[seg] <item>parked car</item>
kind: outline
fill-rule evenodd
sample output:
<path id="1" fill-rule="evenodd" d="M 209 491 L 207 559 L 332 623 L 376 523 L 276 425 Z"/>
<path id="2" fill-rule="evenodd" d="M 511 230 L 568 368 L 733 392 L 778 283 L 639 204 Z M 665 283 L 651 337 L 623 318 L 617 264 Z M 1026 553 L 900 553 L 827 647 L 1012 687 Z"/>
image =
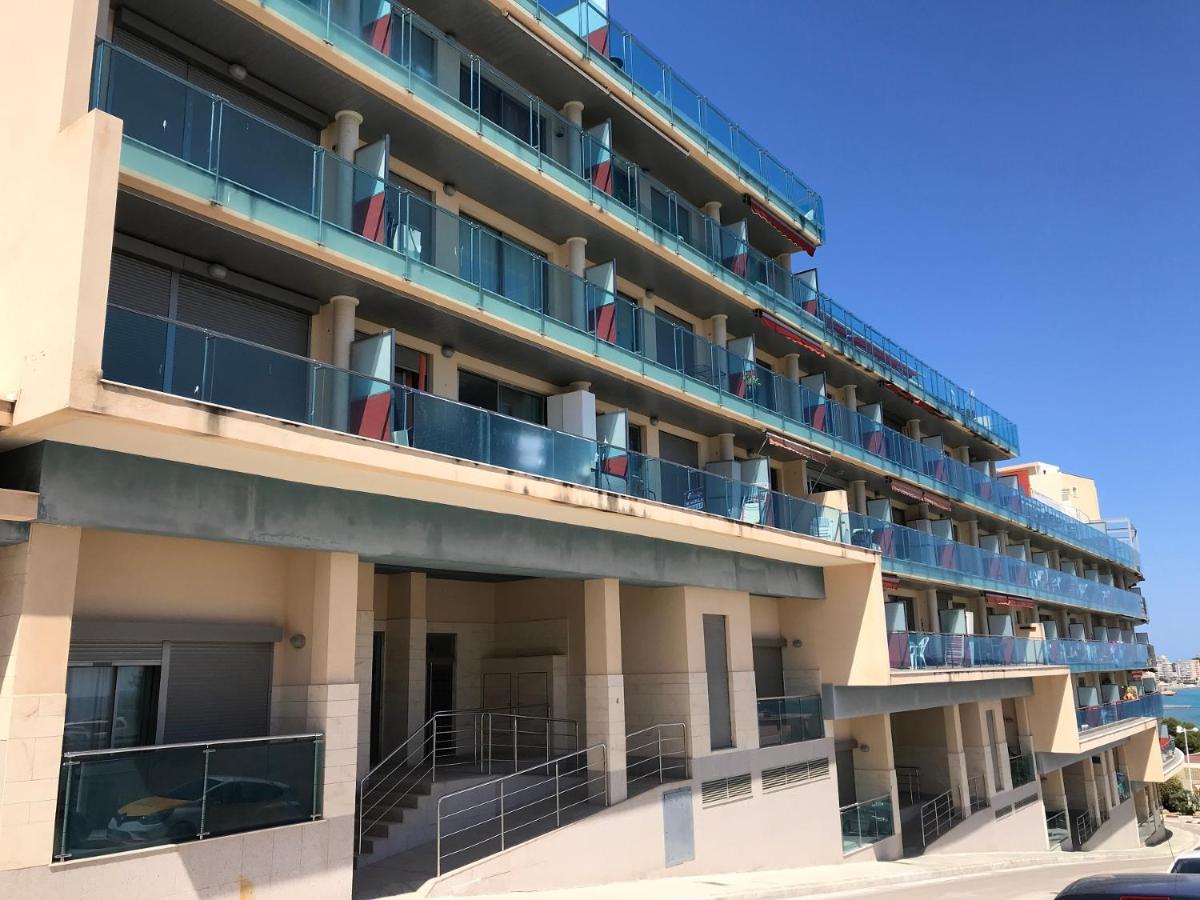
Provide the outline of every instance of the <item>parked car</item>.
<path id="1" fill-rule="evenodd" d="M 206 788 L 202 779 L 189 782 L 162 794 L 150 796 L 122 805 L 108 823 L 107 834 L 110 841 L 131 844 L 180 842 L 198 837 L 200 833 L 202 804 L 204 808 L 204 829 L 206 833 L 220 834 L 232 831 L 299 821 L 307 817 L 289 785 L 269 780 L 228 776 L 213 776 L 208 779 Z"/>
<path id="2" fill-rule="evenodd" d="M 1074 900 L 1152 900 L 1200 900 L 1200 875 L 1176 874 L 1131 874 L 1093 876 L 1077 880 L 1057 894 L 1057 898 L 1067 898 Z"/>
<path id="3" fill-rule="evenodd" d="M 1200 850 L 1193 850 L 1179 854 L 1175 859 L 1170 870 L 1171 873 L 1186 874 L 1200 874 Z"/>

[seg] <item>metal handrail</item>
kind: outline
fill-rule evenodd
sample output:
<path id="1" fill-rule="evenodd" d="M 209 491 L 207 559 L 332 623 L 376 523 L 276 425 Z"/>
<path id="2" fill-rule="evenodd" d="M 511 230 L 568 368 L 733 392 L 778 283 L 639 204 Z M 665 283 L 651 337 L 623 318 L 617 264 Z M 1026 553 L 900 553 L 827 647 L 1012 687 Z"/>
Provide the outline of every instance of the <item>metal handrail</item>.
<path id="1" fill-rule="evenodd" d="M 987 794 L 985 778 L 981 775 L 968 776 L 965 786 L 967 806 L 972 814 L 990 806 L 990 800 Z"/>
<path id="2" fill-rule="evenodd" d="M 545 734 L 544 752 L 547 764 L 551 761 L 554 724 L 568 724 L 574 728 L 574 747 L 578 748 L 578 723 L 573 720 L 496 711 L 522 707 L 493 707 L 485 709 L 451 710 L 436 713 L 365 775 L 358 783 L 358 829 L 357 850 L 360 855 L 368 831 L 379 824 L 426 780 L 435 783 L 439 769 L 473 765 L 490 775 L 494 756 L 494 717 L 513 721 L 512 745 L 514 770 L 519 757 L 521 734 Z M 470 758 L 460 762 L 438 762 L 446 750 L 461 746 L 455 737 L 462 732 L 469 740 Z M 544 722 L 545 730 L 536 732 L 517 728 L 517 720 Z M 450 721 L 449 728 L 442 728 L 440 723 Z M 456 724 L 457 720 L 465 720 L 465 724 Z"/>
<path id="3" fill-rule="evenodd" d="M 921 817 L 922 841 L 925 846 L 952 828 L 961 818 L 961 810 L 954 798 L 955 790 L 951 788 L 921 806 Z"/>
<path id="4" fill-rule="evenodd" d="M 920 777 L 921 771 L 919 767 L 897 766 L 895 768 L 897 779 L 898 794 L 906 794 L 910 805 L 916 802 L 920 797 Z"/>
<path id="5" fill-rule="evenodd" d="M 66 751 L 62 753 L 63 760 L 109 755 L 161 750 L 224 746 L 238 744 L 308 740 L 323 738 L 323 733 L 304 733 L 299 734 L 213 740 L 146 745 L 118 748 L 110 748 L 76 751 Z"/>
<path id="6" fill-rule="evenodd" d="M 547 820 L 553 815 L 556 828 L 560 826 L 563 811 L 591 801 L 591 784 L 598 780 L 602 782 L 604 807 L 610 804 L 608 777 L 609 773 L 607 744 L 598 743 L 550 760 L 438 797 L 435 853 L 436 859 L 436 874 L 439 878 L 443 871 L 443 858 L 472 850 L 498 838 L 501 851 L 506 848 L 506 835 L 519 829 Z M 548 801 L 551 797 L 539 798 L 507 811 L 504 799 L 514 797 L 549 781 L 549 775 L 540 783 L 519 788 L 505 795 L 504 785 L 517 778 L 548 770 L 550 766 L 554 767 L 554 811 L 506 828 L 505 817 L 530 809 L 537 804 Z M 593 751 L 601 752 L 602 763 L 599 776 L 586 776 L 582 785 L 574 784 L 567 787 L 566 791 L 575 790 L 581 786 L 587 789 L 584 799 L 562 805 L 563 794 L 561 765 L 567 760 L 582 757 L 582 765 L 577 765 L 574 771 L 587 770 L 588 758 Z M 498 822 L 497 834 L 443 854 L 442 839 L 459 835 L 493 822 Z M 443 822 L 452 817 L 484 808 L 499 803 L 499 813 L 443 834 Z M 473 792 L 488 790 L 498 788 L 498 795 L 444 814 L 443 803 Z"/>
<path id="7" fill-rule="evenodd" d="M 679 744 L 684 779 L 690 778 L 690 755 L 688 751 L 686 722 L 655 724 L 626 734 L 626 775 L 627 785 L 657 774 L 659 783 L 663 784 L 667 772 L 678 767 L 680 763 L 666 763 L 672 745 Z M 631 762 L 630 757 L 637 751 L 646 749 L 652 747 L 656 749 L 654 755 Z M 630 746 L 630 739 L 654 732 L 653 737 L 635 746 Z M 635 768 L 649 765 L 649 771 L 630 777 L 630 772 Z M 664 736 L 663 729 L 680 729 L 679 736 Z"/>

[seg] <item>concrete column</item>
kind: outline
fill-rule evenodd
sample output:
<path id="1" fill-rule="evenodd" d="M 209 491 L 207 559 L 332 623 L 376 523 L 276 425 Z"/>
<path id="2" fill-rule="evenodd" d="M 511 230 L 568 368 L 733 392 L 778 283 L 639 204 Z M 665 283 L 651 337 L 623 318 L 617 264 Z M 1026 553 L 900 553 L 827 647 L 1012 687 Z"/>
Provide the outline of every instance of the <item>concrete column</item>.
<path id="1" fill-rule="evenodd" d="M 355 312 L 358 302 L 356 298 L 339 294 L 330 300 L 333 314 L 332 319 L 332 362 L 335 367 L 345 370 L 350 368 L 351 347 L 355 338 Z M 348 377 L 335 375 L 336 385 L 332 393 L 329 426 L 343 430 L 348 427 L 349 398 L 350 387 Z"/>
<path id="2" fill-rule="evenodd" d="M 1001 528 L 995 531 L 998 538 L 999 551 L 1002 555 L 1006 554 L 1007 549 L 1009 545 L 1009 535 L 1007 529 Z"/>
<path id="3" fill-rule="evenodd" d="M 359 302 L 357 298 L 345 295 L 338 295 L 331 298 L 330 303 L 333 309 L 333 326 L 332 361 L 335 366 L 347 370 L 350 364 L 351 347 L 355 339 L 355 311 Z"/>
<path id="4" fill-rule="evenodd" d="M 568 161 L 571 171 L 577 174 L 582 174 L 582 148 L 581 141 L 570 134 L 566 136 Z M 571 123 L 582 130 L 582 119 L 584 104 L 579 101 L 568 101 L 561 109 L 563 116 Z"/>
<path id="5" fill-rule="evenodd" d="M 583 237 L 569 237 L 566 242 L 568 257 L 568 263 L 567 268 L 575 275 L 582 277 L 586 269 L 586 251 L 587 239 Z"/>
<path id="6" fill-rule="evenodd" d="M 721 202 L 717 201 L 711 201 L 704 204 L 703 210 L 706 216 L 712 219 L 719 224 L 721 223 Z"/>
<path id="7" fill-rule="evenodd" d="M 953 455 L 962 463 L 969 466 L 971 462 L 970 455 L 970 451 L 968 447 L 964 446 L 953 451 Z"/>
<path id="8" fill-rule="evenodd" d="M 928 589 L 923 592 L 923 597 L 926 613 L 928 625 L 927 630 L 932 633 L 936 633 L 940 632 L 940 626 L 937 593 L 936 589 Z"/>
<path id="9" fill-rule="evenodd" d="M 5 661 L 0 670 L 0 870 L 46 865 L 52 860 L 66 702 L 65 685 L 81 535 L 80 529 L 32 523 L 27 542 L 0 548 L 0 631 Z"/>
<path id="10" fill-rule="evenodd" d="M 582 127 L 582 116 L 584 108 L 584 104 L 580 101 L 576 101 L 572 100 L 565 103 L 561 110 L 561 112 L 568 121 L 577 126 Z"/>
<path id="11" fill-rule="evenodd" d="M 980 542 L 979 529 L 979 525 L 978 520 L 971 519 L 967 521 L 968 540 L 967 542 L 972 546 L 978 547 Z"/>
<path id="12" fill-rule="evenodd" d="M 789 382 L 798 383 L 800 379 L 799 353 L 790 353 L 783 356 L 784 372 L 784 376 Z"/>
<path id="13" fill-rule="evenodd" d="M 619 582 L 615 579 L 596 579 L 583 582 L 583 625 L 584 629 L 583 678 L 584 682 L 586 746 L 602 743 L 606 746 L 609 783 L 609 801 L 618 802 L 627 795 L 624 689 L 621 634 Z M 599 759 L 589 759 L 589 766 L 599 764 Z"/>
<path id="14" fill-rule="evenodd" d="M 988 634 L 988 626 L 987 617 L 988 613 L 986 600 L 981 596 L 973 599 L 974 611 L 974 634 Z"/>
<path id="15" fill-rule="evenodd" d="M 792 272 L 792 263 L 793 253 L 789 252 L 785 252 L 774 257 L 774 262 L 790 275 Z"/>
<path id="16" fill-rule="evenodd" d="M 905 434 L 912 439 L 917 441 L 921 441 L 921 424 L 919 420 L 914 419 L 906 422 L 904 429 Z"/>
<path id="17" fill-rule="evenodd" d="M 846 384 L 842 389 L 843 404 L 852 412 L 856 412 L 858 407 L 857 392 L 857 386 L 852 384 Z"/>
<path id="18" fill-rule="evenodd" d="M 311 662 L 307 704 L 306 729 L 324 734 L 325 746 L 324 797 L 324 819 L 333 820 L 343 817 L 352 824 L 355 809 L 357 762 L 358 709 L 358 686 L 355 682 L 355 646 L 360 567 L 357 554 L 320 552 L 314 555 L 312 620 L 308 642 Z"/>
<path id="19" fill-rule="evenodd" d="M 709 319 L 711 339 L 714 344 L 723 348 L 726 346 L 728 338 L 727 333 L 727 322 L 728 316 L 725 314 L 718 314 L 713 316 Z"/>
<path id="20" fill-rule="evenodd" d="M 427 625 L 426 574 L 418 572 L 388 576 L 384 580 L 386 585 L 385 652 L 382 731 L 384 755 L 395 749 L 410 735 L 417 731 L 425 721 L 426 645 Z"/>
<path id="21" fill-rule="evenodd" d="M 361 780 L 370 769 L 371 704 L 375 623 L 374 598 L 375 577 L 373 564 L 363 563 L 359 567 L 355 640 L 354 680 L 358 687 L 357 779 Z"/>
<path id="22" fill-rule="evenodd" d="M 850 505 L 852 510 L 860 514 L 865 515 L 867 510 L 866 487 L 865 480 L 854 480 L 849 483 L 850 491 Z"/>
<path id="23" fill-rule="evenodd" d="M 731 433 L 723 433 L 718 435 L 718 455 L 720 461 L 731 461 L 735 459 L 734 446 L 734 435 Z"/>
<path id="24" fill-rule="evenodd" d="M 1083 782 L 1088 808 L 1095 822 L 1099 825 L 1101 812 L 1101 800 L 1098 788 L 1093 765 L 1088 758 L 1081 762 L 1080 767 L 1083 771 Z"/>
<path id="25" fill-rule="evenodd" d="M 963 739 L 963 732 L 958 705 L 953 704 L 942 707 L 946 744 L 950 788 L 955 791 L 954 799 L 959 802 L 961 811 L 964 818 L 970 814 L 970 801 L 968 789 L 968 770 Z"/>
<path id="26" fill-rule="evenodd" d="M 345 160 L 352 162 L 360 143 L 360 127 L 363 121 L 362 115 L 352 110 L 341 110 L 335 113 L 334 132 L 334 149 L 338 156 Z"/>

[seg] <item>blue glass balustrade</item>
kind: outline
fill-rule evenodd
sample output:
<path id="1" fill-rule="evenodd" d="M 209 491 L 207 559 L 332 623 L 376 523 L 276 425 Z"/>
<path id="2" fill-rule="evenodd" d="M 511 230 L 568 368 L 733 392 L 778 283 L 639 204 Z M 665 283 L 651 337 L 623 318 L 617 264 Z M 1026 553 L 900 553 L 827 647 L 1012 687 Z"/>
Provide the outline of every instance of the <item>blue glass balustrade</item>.
<path id="1" fill-rule="evenodd" d="M 323 738 L 312 734 L 69 752 L 62 755 L 53 858 L 59 862 L 307 822 L 320 818 L 323 810 Z"/>
<path id="2" fill-rule="evenodd" d="M 818 739 L 824 736 L 824 725 L 820 695 L 793 695 L 757 699 L 757 712 L 760 746 L 766 747 Z"/>
<path id="3" fill-rule="evenodd" d="M 102 42 L 97 55 L 93 104 L 126 119 L 123 166 L 388 272 L 404 276 L 458 302 L 481 308 L 513 324 L 642 374 L 664 385 L 757 419 L 764 425 L 927 487 L 1096 554 L 1132 564 L 1132 548 L 980 472 L 702 338 L 627 301 L 468 220 L 453 215 L 255 117 L 131 55 Z"/>
<path id="4" fill-rule="evenodd" d="M 885 556 L 883 569 L 897 573 L 943 580 L 952 572 L 953 582 L 1002 593 L 1007 592 L 1140 619 L 1143 615 L 1141 595 L 1011 557 L 939 537 L 922 531 L 851 512 L 849 518 L 852 544 L 878 550 Z"/>
<path id="5" fill-rule="evenodd" d="M 844 853 L 849 853 L 889 837 L 895 833 L 895 817 L 891 794 L 886 794 L 875 798 L 846 806 L 839 809 Z"/>
<path id="6" fill-rule="evenodd" d="M 637 164 L 617 154 L 592 131 L 583 130 L 481 59 L 405 8 L 392 3 L 387 28 L 365 28 L 331 8 L 325 0 L 264 0 L 264 5 L 323 38 L 348 55 L 407 88 L 497 144 L 574 189 L 585 188 L 590 200 L 751 296 L 813 337 L 903 387 L 969 428 L 1014 453 L 1019 449 L 1017 426 L 984 403 L 749 244 L 737 230 L 724 227 L 651 176 Z M 725 120 L 715 113 L 714 124 Z"/>
<path id="7" fill-rule="evenodd" d="M 178 322 L 112 305 L 108 306 L 102 366 L 106 379 L 161 391 L 200 401 L 377 439 L 569 483 L 645 499 L 753 524 L 836 541 L 845 541 L 845 513 L 806 500 L 554 430 Z"/>
<path id="8" fill-rule="evenodd" d="M 1006 667 L 1031 665 L 1068 666 L 1074 671 L 1113 671 L 1145 668 L 1150 660 L 1145 645 L 1103 641 L 1045 640 L 1008 636 L 907 632 L 893 632 L 888 635 L 890 666 L 895 669 Z"/>
<path id="9" fill-rule="evenodd" d="M 1077 723 L 1080 731 L 1096 728 L 1130 719 L 1144 717 L 1163 718 L 1163 703 L 1161 694 L 1151 693 L 1132 700 L 1104 703 L 1077 709 Z"/>

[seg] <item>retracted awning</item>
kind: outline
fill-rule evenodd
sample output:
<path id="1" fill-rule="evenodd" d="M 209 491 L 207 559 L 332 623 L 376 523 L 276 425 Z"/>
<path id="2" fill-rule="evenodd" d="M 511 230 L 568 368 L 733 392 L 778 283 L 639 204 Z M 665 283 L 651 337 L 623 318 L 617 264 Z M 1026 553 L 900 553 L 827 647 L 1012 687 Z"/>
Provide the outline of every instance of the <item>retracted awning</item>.
<path id="1" fill-rule="evenodd" d="M 829 465 L 832 460 L 829 455 L 789 438 L 781 436 L 771 432 L 766 432 L 766 441 L 768 446 L 783 450 L 799 458 L 816 463 L 823 466 Z"/>
<path id="2" fill-rule="evenodd" d="M 889 486 L 892 492 L 916 501 L 926 503 L 935 508 L 944 512 L 949 512 L 952 508 L 950 503 L 947 499 L 918 486 L 896 479 L 889 479 Z"/>
<path id="3" fill-rule="evenodd" d="M 805 336 L 795 329 L 763 310 L 756 310 L 755 314 L 767 329 L 779 334 L 793 343 L 820 357 L 824 358 L 826 354 L 824 349 L 818 344 Z"/>
<path id="4" fill-rule="evenodd" d="M 797 229 L 788 224 L 782 219 L 749 195 L 744 195 L 744 199 L 753 213 L 765 221 L 786 238 L 809 255 L 813 257 L 817 245 L 807 238 Z"/>
<path id="5" fill-rule="evenodd" d="M 1034 608 L 1036 604 L 1031 600 L 1024 598 L 1014 597 L 1009 595 L 986 592 L 983 594 L 985 601 L 992 605 L 1022 608 Z"/>

